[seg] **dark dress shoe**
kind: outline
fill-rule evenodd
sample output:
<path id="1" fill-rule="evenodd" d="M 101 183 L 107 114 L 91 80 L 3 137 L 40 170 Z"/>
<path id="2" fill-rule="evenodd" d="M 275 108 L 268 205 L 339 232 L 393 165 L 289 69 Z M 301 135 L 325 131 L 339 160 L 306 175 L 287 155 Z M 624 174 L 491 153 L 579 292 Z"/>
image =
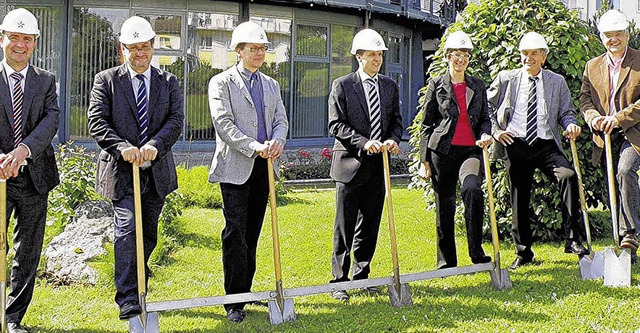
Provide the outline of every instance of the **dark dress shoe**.
<path id="1" fill-rule="evenodd" d="M 131 300 L 133 301 L 128 301 L 126 302 L 120 306 L 120 310 L 119 319 L 122 320 L 127 320 L 138 315 L 142 313 L 142 310 L 138 302 L 139 301 Z"/>
<path id="2" fill-rule="evenodd" d="M 333 298 L 337 300 L 346 302 L 349 300 L 349 296 L 346 290 L 335 290 L 337 291 L 333 291 L 331 295 L 332 297 Z"/>
<path id="3" fill-rule="evenodd" d="M 579 255 L 588 255 L 589 253 L 588 249 L 587 249 L 577 241 L 571 241 L 570 243 L 565 245 L 565 253 L 567 253 Z"/>
<path id="4" fill-rule="evenodd" d="M 472 258 L 471 259 L 472 263 L 475 264 L 489 263 L 492 260 L 490 256 L 483 255 L 483 256 Z"/>
<path id="5" fill-rule="evenodd" d="M 226 318 L 230 321 L 238 323 L 241 323 L 244 319 L 246 315 L 246 311 L 241 309 L 228 309 Z"/>
<path id="6" fill-rule="evenodd" d="M 509 267 L 509 269 L 514 270 L 518 268 L 519 267 L 529 264 L 533 262 L 533 259 L 526 259 L 522 257 L 517 257 L 514 261 Z"/>
<path id="7" fill-rule="evenodd" d="M 29 331 L 23 327 L 18 323 L 7 323 L 7 333 L 29 333 Z"/>

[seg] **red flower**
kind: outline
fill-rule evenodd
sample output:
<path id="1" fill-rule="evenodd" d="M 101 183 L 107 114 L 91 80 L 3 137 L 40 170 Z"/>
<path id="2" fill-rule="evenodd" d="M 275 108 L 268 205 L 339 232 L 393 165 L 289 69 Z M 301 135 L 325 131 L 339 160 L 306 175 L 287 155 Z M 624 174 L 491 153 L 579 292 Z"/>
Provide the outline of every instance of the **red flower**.
<path id="1" fill-rule="evenodd" d="M 333 151 L 331 148 L 323 148 L 321 151 L 320 155 L 324 158 L 328 160 L 330 160 L 332 159 L 332 155 Z"/>
<path id="2" fill-rule="evenodd" d="M 304 149 L 300 148 L 299 151 L 300 156 L 303 158 L 310 158 L 311 156 L 311 152 L 303 150 Z"/>

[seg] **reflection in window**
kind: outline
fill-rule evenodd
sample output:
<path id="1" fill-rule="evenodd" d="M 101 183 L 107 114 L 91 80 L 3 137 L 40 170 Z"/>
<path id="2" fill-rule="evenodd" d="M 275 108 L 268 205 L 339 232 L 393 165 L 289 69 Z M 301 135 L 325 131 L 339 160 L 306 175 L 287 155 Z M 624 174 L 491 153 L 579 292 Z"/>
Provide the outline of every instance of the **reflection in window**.
<path id="1" fill-rule="evenodd" d="M 385 52 L 385 61 L 388 63 L 401 63 L 400 56 L 401 45 L 402 39 L 395 36 L 390 36 L 387 41 L 387 47 L 389 50 Z"/>
<path id="2" fill-rule="evenodd" d="M 327 27 L 303 25 L 299 24 L 297 28 L 296 56 L 308 56 L 327 57 L 327 49 L 328 29 Z"/>
<path id="3" fill-rule="evenodd" d="M 186 52 L 187 70 L 185 110 L 186 135 L 185 139 L 189 141 L 196 140 L 216 140 L 210 114 L 208 100 L 208 83 L 211 78 L 234 64 L 236 59 L 235 51 L 228 49 L 233 29 L 238 22 L 238 14 L 217 14 L 198 12 L 189 12 L 187 19 L 187 41 Z"/>
<path id="4" fill-rule="evenodd" d="M 353 27 L 334 24 L 332 28 L 331 53 L 332 51 L 331 60 L 331 81 L 332 81 L 339 77 L 347 74 L 353 71 L 355 59 L 353 55 L 350 54 L 350 50 L 353 37 L 356 33 L 357 28 Z"/>
<path id="5" fill-rule="evenodd" d="M 156 36 L 154 42 L 155 49 L 163 49 L 180 50 L 181 46 L 181 24 L 182 18 L 181 16 L 163 15 L 143 15 L 143 17 L 148 20 L 156 33 Z"/>
<path id="6" fill-rule="evenodd" d="M 95 74 L 105 69 L 121 64 L 118 52 L 118 34 L 122 22 L 128 18 L 128 9 L 102 9 L 77 7 L 73 10 L 71 58 L 70 101 L 70 119 L 69 123 L 71 140 L 88 140 L 87 115 L 90 94 Z"/>
<path id="7" fill-rule="evenodd" d="M 329 82 L 328 80 L 329 72 L 327 63 L 314 63 L 296 62 L 295 67 L 295 79 L 294 112 L 291 120 L 292 132 L 292 138 L 299 138 L 327 137 L 327 92 L 329 88 Z"/>

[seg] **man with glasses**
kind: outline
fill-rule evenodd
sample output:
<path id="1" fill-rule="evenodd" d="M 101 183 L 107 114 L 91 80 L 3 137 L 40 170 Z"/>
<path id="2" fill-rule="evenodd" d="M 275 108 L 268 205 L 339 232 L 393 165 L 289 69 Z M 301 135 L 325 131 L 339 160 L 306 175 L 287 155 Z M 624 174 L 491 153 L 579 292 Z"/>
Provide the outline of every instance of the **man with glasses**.
<path id="1" fill-rule="evenodd" d="M 237 64 L 210 79 L 208 94 L 211 114 L 216 134 L 216 146 L 208 180 L 213 183 L 219 183 L 223 201 L 223 212 L 225 220 L 225 227 L 222 232 L 222 255 L 225 293 L 230 294 L 250 292 L 256 268 L 256 249 L 265 214 L 269 191 L 267 162 L 268 158 L 276 159 L 282 154 L 288 130 L 288 122 L 278 82 L 259 71 L 265 60 L 268 41 L 265 31 L 257 24 L 252 22 L 244 22 L 236 27 L 232 33 L 231 46 L 235 51 L 239 60 Z M 244 309 L 245 303 L 225 304 L 228 320 L 235 322 L 242 322 L 246 314 Z"/>
<path id="2" fill-rule="evenodd" d="M 182 132 L 184 119 L 182 93 L 177 79 L 174 75 L 151 66 L 155 33 L 147 20 L 133 15 L 123 23 L 119 38 L 125 63 L 98 73 L 95 78 L 91 94 L 88 116 L 89 131 L 101 149 L 98 160 L 96 190 L 100 194 L 112 200 L 115 213 L 115 282 L 117 290 L 115 300 L 120 309 L 119 318 L 123 321 L 140 314 L 142 310 L 138 300 L 132 163 L 140 166 L 141 195 L 146 279 L 150 276 L 149 268 L 146 264 L 157 243 L 158 219 L 164 204 L 166 196 L 178 187 L 176 170 L 171 149 Z"/>
<path id="3" fill-rule="evenodd" d="M 620 246 L 631 250 L 633 261 L 637 260 L 637 226 L 640 221 L 640 189 L 638 183 L 638 172 L 640 162 L 640 51 L 628 47 L 629 35 L 627 30 L 629 23 L 625 15 L 617 10 L 611 10 L 602 15 L 598 24 L 601 40 L 607 51 L 603 54 L 589 61 L 586 65 L 584 72 L 579 106 L 586 122 L 593 131 L 593 145 L 592 164 L 597 165 L 602 163 L 605 167 L 603 149 L 603 133 L 611 134 L 613 164 L 616 175 L 617 196 L 619 205 L 618 209 Z"/>
<path id="4" fill-rule="evenodd" d="M 511 194 L 512 220 L 512 236 L 515 244 L 517 257 L 509 269 L 514 269 L 533 262 L 531 222 L 533 218 L 530 206 L 530 200 L 534 171 L 538 168 L 548 177 L 558 183 L 562 200 L 561 207 L 565 245 L 565 252 L 580 255 L 589 254 L 581 244 L 578 238 L 583 231 L 582 227 L 576 174 L 563 152 L 558 126 L 563 126 L 565 137 L 575 140 L 581 133 L 581 129 L 578 125 L 567 84 L 563 77 L 551 71 L 542 68 L 546 60 L 549 49 L 543 36 L 535 32 L 528 32 L 522 38 L 519 45 L 522 68 L 500 72 L 488 90 L 488 98 L 492 127 L 492 135 L 500 144 L 494 144 L 494 158 L 507 158 L 507 169 Z"/>

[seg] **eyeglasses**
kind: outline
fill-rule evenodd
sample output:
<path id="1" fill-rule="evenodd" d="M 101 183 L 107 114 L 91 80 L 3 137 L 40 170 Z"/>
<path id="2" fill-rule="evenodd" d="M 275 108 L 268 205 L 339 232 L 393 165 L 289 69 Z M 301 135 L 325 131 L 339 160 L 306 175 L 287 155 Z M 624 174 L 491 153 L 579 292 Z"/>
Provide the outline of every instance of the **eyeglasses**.
<path id="1" fill-rule="evenodd" d="M 138 47 L 127 45 L 124 47 L 131 52 L 135 52 L 134 53 L 139 51 L 148 52 L 152 50 L 154 48 L 150 45 L 146 45 L 141 47 Z"/>
<path id="2" fill-rule="evenodd" d="M 255 53 L 259 50 L 263 51 L 261 52 L 266 52 L 268 48 L 267 46 L 262 46 L 260 47 L 250 47 L 248 48 L 250 53 Z"/>
<path id="3" fill-rule="evenodd" d="M 453 59 L 460 60 L 468 60 L 470 59 L 471 55 L 467 53 L 451 53 L 450 55 Z"/>

